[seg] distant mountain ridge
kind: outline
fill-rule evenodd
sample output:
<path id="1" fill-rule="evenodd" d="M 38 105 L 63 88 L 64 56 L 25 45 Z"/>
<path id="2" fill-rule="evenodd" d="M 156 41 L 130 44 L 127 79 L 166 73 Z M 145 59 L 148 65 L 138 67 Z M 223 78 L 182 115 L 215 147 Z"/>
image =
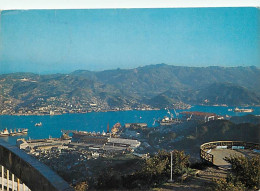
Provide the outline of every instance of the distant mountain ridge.
<path id="1" fill-rule="evenodd" d="M 119 69 L 96 72 L 81 70 L 75 71 L 69 74 L 61 74 L 41 75 L 30 73 L 17 73 L 0 75 L 0 103 L 2 103 L 2 110 L 6 109 L 4 104 L 11 101 L 16 110 L 26 107 L 32 108 L 37 107 L 64 107 L 70 105 L 76 106 L 74 109 L 87 107 L 93 103 L 107 109 L 119 107 L 120 108 L 125 107 L 129 108 L 138 107 L 144 104 L 154 107 L 162 108 L 169 107 L 178 102 L 182 102 L 192 104 L 206 104 L 211 105 L 216 104 L 239 105 L 260 105 L 260 70 L 256 67 L 185 67 L 160 64 L 141 67 L 133 69 Z M 48 104 L 45 103 L 48 99 Z"/>
<path id="2" fill-rule="evenodd" d="M 240 86 L 229 83 L 213 83 L 206 87 L 194 91 L 192 90 L 182 90 L 184 91 L 169 90 L 158 95 L 149 100 L 148 103 L 156 107 L 156 106 L 163 105 L 164 107 L 181 101 L 186 103 L 193 104 L 201 103 L 205 105 L 213 105 L 217 104 L 219 105 L 223 104 L 232 105 L 254 105 L 255 103 L 259 103 L 260 97 L 255 93 L 247 89 Z"/>
<path id="3" fill-rule="evenodd" d="M 112 85 L 117 88 L 122 90 L 128 94 L 134 95 L 140 99 L 146 100 L 146 103 L 156 106 L 173 104 L 178 101 L 182 101 L 194 104 L 203 103 L 205 99 L 209 100 L 208 104 L 229 104 L 227 105 L 259 104 L 260 84 L 260 71 L 256 66 L 246 67 L 220 67 L 216 66 L 204 67 L 191 67 L 175 66 L 163 64 L 159 64 L 157 65 L 152 65 L 131 69 L 124 69 L 110 70 L 98 72 L 93 72 L 81 70 L 73 72 L 72 75 L 85 77 L 97 80 L 103 83 Z"/>
<path id="4" fill-rule="evenodd" d="M 175 66 L 163 64 L 159 64 L 157 65 L 150 65 L 133 69 L 125 69 L 109 70 L 98 72 L 94 72 L 86 71 L 82 70 L 71 73 L 73 75 L 89 77 L 93 79 L 98 80 L 104 83 L 112 84 L 118 88 L 125 88 L 131 92 L 137 91 L 142 94 L 147 95 L 154 95 L 161 93 L 170 89 L 171 88 L 194 89 L 198 89 L 209 85 L 216 82 L 221 83 L 232 83 L 246 88 L 255 92 L 260 93 L 260 71 L 257 67 L 253 66 L 249 67 L 220 67 L 216 66 L 204 67 L 193 67 Z M 148 90 L 148 93 L 144 93 L 142 89 Z"/>

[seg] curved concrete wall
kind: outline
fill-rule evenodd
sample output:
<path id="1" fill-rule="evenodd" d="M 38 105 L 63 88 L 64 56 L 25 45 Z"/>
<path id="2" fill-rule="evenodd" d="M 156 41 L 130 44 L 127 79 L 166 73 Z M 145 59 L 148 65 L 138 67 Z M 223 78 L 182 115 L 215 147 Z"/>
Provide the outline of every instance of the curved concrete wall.
<path id="1" fill-rule="evenodd" d="M 28 187 L 33 191 L 73 191 L 74 189 L 70 187 L 68 183 L 66 182 L 53 171 L 48 167 L 15 146 L 10 145 L 4 141 L 0 140 L 0 164 L 12 172 L 17 177 Z"/>
<path id="2" fill-rule="evenodd" d="M 207 152 L 207 150 L 216 148 L 218 146 L 226 146 L 227 149 L 232 149 L 232 146 L 243 146 L 245 150 L 246 149 L 252 150 L 255 149 L 259 150 L 260 148 L 260 144 L 258 143 L 254 143 L 239 141 L 212 141 L 214 142 L 209 142 L 205 143 L 200 146 L 200 155 L 201 159 L 205 160 L 206 161 L 214 164 L 214 156 L 211 154 Z"/>

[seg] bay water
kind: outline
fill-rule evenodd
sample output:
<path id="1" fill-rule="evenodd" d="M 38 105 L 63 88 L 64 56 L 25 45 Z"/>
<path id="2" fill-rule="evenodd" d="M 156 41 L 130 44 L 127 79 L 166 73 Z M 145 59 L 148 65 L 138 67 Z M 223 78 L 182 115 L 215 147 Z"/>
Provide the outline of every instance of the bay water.
<path id="1" fill-rule="evenodd" d="M 82 114 L 76 114 L 50 115 L 38 116 L 32 115 L 28 116 L 6 115 L 0 115 L 0 131 L 6 128 L 9 130 L 12 129 L 17 129 L 28 128 L 28 135 L 9 137 L 0 137 L 0 139 L 8 142 L 11 144 L 16 144 L 16 138 L 35 139 L 39 139 L 51 137 L 59 137 L 62 135 L 61 130 L 73 130 L 94 132 L 101 132 L 104 130 L 106 133 L 107 125 L 108 123 L 111 129 L 113 125 L 118 122 L 122 125 L 126 123 L 147 123 L 149 127 L 154 127 L 159 125 L 154 121 L 165 116 L 169 115 L 166 110 L 156 110 L 146 111 L 133 110 L 129 111 L 105 112 L 94 112 Z M 250 114 L 248 113 L 239 113 L 228 110 L 230 109 L 234 110 L 234 107 L 214 106 L 193 106 L 188 110 L 176 110 L 177 114 L 183 111 L 197 111 L 215 113 L 219 115 L 240 116 Z M 251 114 L 255 115 L 260 115 L 260 107 L 249 107 L 255 110 Z M 38 123 L 41 122 L 43 126 L 35 126 L 35 123 Z M 174 114 L 173 110 L 169 111 Z"/>

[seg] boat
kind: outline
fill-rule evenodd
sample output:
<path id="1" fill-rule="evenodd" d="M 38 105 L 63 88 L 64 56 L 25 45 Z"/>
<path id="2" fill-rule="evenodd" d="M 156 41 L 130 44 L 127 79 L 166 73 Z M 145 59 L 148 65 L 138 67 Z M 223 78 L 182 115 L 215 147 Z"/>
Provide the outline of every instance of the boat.
<path id="1" fill-rule="evenodd" d="M 28 129 L 20 129 L 22 130 L 18 129 L 19 130 L 13 129 L 15 130 L 10 129 L 10 133 L 6 128 L 4 130 L 0 132 L 0 138 L 2 136 L 3 137 L 10 136 L 14 136 L 23 135 L 28 133 Z"/>
<path id="2" fill-rule="evenodd" d="M 166 116 L 161 120 L 158 120 L 159 124 L 163 126 L 172 125 L 177 124 L 182 122 L 178 119 L 176 118 L 170 118 Z"/>
<path id="3" fill-rule="evenodd" d="M 181 119 L 180 121 L 177 117 L 178 115 L 175 110 L 174 108 L 174 110 L 176 117 L 177 118 L 174 118 L 172 113 L 168 110 L 168 112 L 167 112 L 170 116 L 171 117 L 165 116 L 164 117 L 164 118 L 160 120 L 157 120 L 158 123 L 162 126 L 168 126 L 176 124 L 181 123 Z"/>
<path id="4" fill-rule="evenodd" d="M 35 126 L 42 126 L 42 122 L 38 123 L 35 123 Z"/>
<path id="5" fill-rule="evenodd" d="M 250 113 L 254 111 L 253 109 L 241 109 L 236 107 L 234 110 L 234 112 L 241 112 L 246 113 Z"/>
<path id="6" fill-rule="evenodd" d="M 14 131 L 10 130 L 10 132 L 9 136 L 14 136 L 23 135 L 28 133 L 28 129 L 20 129 L 22 130 L 18 129 L 16 132 L 16 128 Z"/>
<path id="7" fill-rule="evenodd" d="M 4 130 L 0 132 L 0 136 L 3 137 L 9 136 L 9 131 L 5 128 Z"/>

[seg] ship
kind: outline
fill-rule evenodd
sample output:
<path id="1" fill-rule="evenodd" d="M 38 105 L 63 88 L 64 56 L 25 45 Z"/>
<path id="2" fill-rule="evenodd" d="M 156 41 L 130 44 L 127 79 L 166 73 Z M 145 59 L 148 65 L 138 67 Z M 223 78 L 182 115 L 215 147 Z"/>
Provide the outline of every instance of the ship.
<path id="1" fill-rule="evenodd" d="M 9 131 L 5 128 L 4 130 L 0 132 L 0 136 L 3 137 L 9 136 Z"/>
<path id="2" fill-rule="evenodd" d="M 241 112 L 246 113 L 250 113 L 254 111 L 253 109 L 241 109 L 236 107 L 234 110 L 234 112 Z"/>
<path id="3" fill-rule="evenodd" d="M 42 126 L 42 122 L 38 123 L 35 123 L 35 126 Z"/>
<path id="4" fill-rule="evenodd" d="M 12 130 L 11 128 L 10 132 L 5 128 L 4 130 L 0 132 L 0 137 L 12 136 L 16 136 L 23 135 L 28 133 L 28 129 L 18 129 L 16 132 L 16 129 Z"/>
<path id="5" fill-rule="evenodd" d="M 23 135 L 28 133 L 28 129 L 20 129 L 22 130 L 18 129 L 16 132 L 16 128 L 14 131 L 10 130 L 10 132 L 9 136 L 14 136 Z"/>
<path id="6" fill-rule="evenodd" d="M 173 116 L 173 115 L 169 110 L 169 108 L 167 113 L 171 116 L 170 117 L 166 116 L 164 116 L 164 118 L 160 120 L 157 120 L 158 123 L 162 126 L 168 126 L 181 123 L 181 119 L 180 121 L 177 117 L 178 117 L 178 112 L 177 114 L 174 108 L 174 110 L 176 117 L 175 119 Z"/>

